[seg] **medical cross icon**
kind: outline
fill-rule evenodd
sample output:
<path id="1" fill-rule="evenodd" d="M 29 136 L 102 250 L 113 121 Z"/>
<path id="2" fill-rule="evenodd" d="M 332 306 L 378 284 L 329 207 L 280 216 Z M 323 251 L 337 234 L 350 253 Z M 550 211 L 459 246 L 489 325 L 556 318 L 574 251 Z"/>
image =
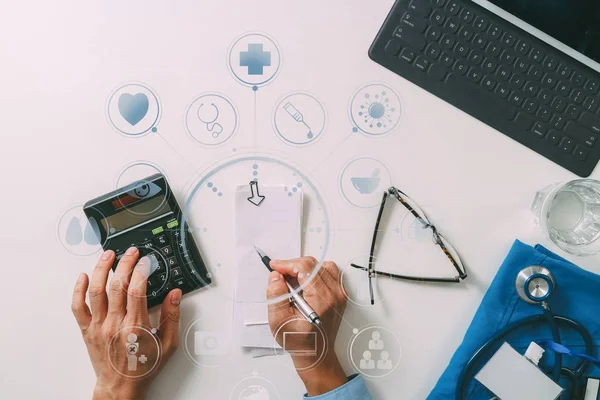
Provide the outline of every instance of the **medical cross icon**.
<path id="1" fill-rule="evenodd" d="M 248 51 L 244 51 L 240 52 L 240 66 L 244 66 L 248 67 L 248 75 L 263 75 L 265 66 L 271 66 L 271 52 L 263 50 L 263 44 L 248 44 Z"/>

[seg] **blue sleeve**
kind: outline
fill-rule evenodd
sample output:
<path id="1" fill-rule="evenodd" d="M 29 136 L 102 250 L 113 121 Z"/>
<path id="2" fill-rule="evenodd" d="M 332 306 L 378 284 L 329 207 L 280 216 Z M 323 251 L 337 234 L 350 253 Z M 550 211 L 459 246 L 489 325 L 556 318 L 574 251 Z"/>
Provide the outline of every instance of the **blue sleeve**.
<path id="1" fill-rule="evenodd" d="M 306 394 L 304 395 L 304 399 L 311 400 L 371 400 L 372 398 L 368 391 L 362 376 L 356 374 L 349 377 L 349 381 L 345 384 L 337 388 L 330 392 L 314 397 L 310 397 Z"/>

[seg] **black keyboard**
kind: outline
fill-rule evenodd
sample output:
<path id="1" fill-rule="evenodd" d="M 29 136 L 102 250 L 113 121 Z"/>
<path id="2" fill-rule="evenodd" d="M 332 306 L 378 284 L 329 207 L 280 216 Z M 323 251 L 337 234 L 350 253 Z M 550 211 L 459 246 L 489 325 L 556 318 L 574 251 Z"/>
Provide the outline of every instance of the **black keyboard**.
<path id="1" fill-rule="evenodd" d="M 600 145 L 595 144 L 600 138 L 600 74 L 478 5 L 467 1 L 441 0 L 397 0 L 368 53 L 373 60 L 549 159 L 580 176 L 589 176 L 600 158 Z"/>

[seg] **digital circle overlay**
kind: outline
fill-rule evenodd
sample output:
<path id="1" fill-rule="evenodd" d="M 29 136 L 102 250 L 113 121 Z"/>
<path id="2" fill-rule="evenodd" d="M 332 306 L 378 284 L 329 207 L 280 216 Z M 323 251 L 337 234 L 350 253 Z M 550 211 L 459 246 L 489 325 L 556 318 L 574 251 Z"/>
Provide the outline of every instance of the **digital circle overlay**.
<path id="1" fill-rule="evenodd" d="M 182 347 L 187 357 L 195 366 L 200 367 L 215 368 L 223 365 L 227 359 L 231 346 L 231 333 L 227 331 L 212 329 L 206 326 L 208 322 L 200 318 L 196 318 L 189 323 L 183 332 Z"/>
<path id="2" fill-rule="evenodd" d="M 277 76 L 281 70 L 282 58 L 282 54 L 280 49 L 275 40 L 266 34 L 258 32 L 250 32 L 238 37 L 231 46 L 228 52 L 228 58 L 227 62 L 229 70 L 233 77 L 242 85 L 252 87 L 255 91 L 260 87 L 272 82 Z"/>
<path id="3" fill-rule="evenodd" d="M 277 357 L 277 360 L 284 364 L 288 368 L 301 372 L 310 370 L 318 366 L 323 360 L 327 352 L 328 348 L 327 333 L 320 327 L 314 327 L 304 318 L 292 318 L 287 320 L 278 327 L 273 336 L 276 338 L 281 337 L 283 351 L 291 356 L 307 360 L 306 366 L 300 368 L 296 367 L 290 358 Z M 294 324 L 305 327 L 297 329 L 292 328 L 286 333 L 286 329 L 290 324 Z M 279 355 L 277 349 L 273 349 L 273 355 Z"/>
<path id="4" fill-rule="evenodd" d="M 302 92 L 290 93 L 280 100 L 275 109 L 273 119 L 274 128 L 279 138 L 288 144 L 298 146 L 304 146 L 312 143 L 322 136 L 326 125 L 326 112 L 324 107 L 317 97 L 311 94 Z"/>
<path id="5" fill-rule="evenodd" d="M 356 333 L 351 340 L 348 346 L 348 356 L 354 370 L 369 379 L 378 379 L 386 377 L 390 375 L 396 370 L 400 363 L 402 356 L 402 348 L 399 340 L 395 334 L 387 328 L 379 325 L 371 325 L 363 328 Z"/>
<path id="6" fill-rule="evenodd" d="M 163 169 L 155 163 L 147 160 L 138 160 L 128 164 L 121 169 L 117 175 L 114 186 L 115 190 L 120 189 L 128 185 L 136 183 L 129 194 L 137 198 L 141 198 L 145 195 L 154 195 L 159 194 L 162 189 L 147 179 L 156 174 L 162 174 L 168 182 L 167 176 Z M 136 210 L 134 205 L 132 208 L 126 205 L 122 205 L 124 211 L 138 217 L 155 213 L 159 209 L 164 206 L 168 200 L 166 197 L 152 209 L 140 211 Z M 109 231 L 109 234 L 114 233 Z"/>
<path id="7" fill-rule="evenodd" d="M 360 208 L 370 208 L 380 206 L 383 194 L 392 184 L 392 180 L 390 171 L 384 163 L 373 158 L 367 157 L 361 157 L 353 160 L 346 165 L 340 175 L 340 189 L 343 196 L 350 204 Z"/>
<path id="8" fill-rule="evenodd" d="M 231 100 L 222 94 L 213 92 L 208 92 L 200 95 L 193 100 L 188 106 L 185 113 L 184 120 L 185 127 L 187 132 L 190 137 L 202 145 L 207 146 L 217 146 L 223 144 L 232 137 L 237 131 L 239 123 L 239 114 L 235 106 Z"/>
<path id="9" fill-rule="evenodd" d="M 340 283 L 342 291 L 350 303 L 358 307 L 372 307 L 371 303 L 368 274 L 368 271 L 352 267 L 350 264 L 354 264 L 361 267 L 369 268 L 369 255 L 365 254 L 353 258 L 345 265 L 341 269 Z M 371 282 L 373 289 L 373 294 L 376 304 L 381 304 L 384 299 L 383 293 L 379 286 L 379 281 L 380 277 L 375 275 L 371 278 Z M 372 261 L 374 269 L 378 269 L 376 256 Z M 382 279 L 391 280 L 389 276 Z"/>
<path id="10" fill-rule="evenodd" d="M 121 376 L 131 379 L 141 379 L 155 372 L 159 365 L 162 355 L 162 347 L 156 335 L 150 330 L 142 326 L 128 326 L 121 329 L 112 337 L 108 347 L 108 360 L 111 367 L 115 372 Z"/>
<path id="11" fill-rule="evenodd" d="M 349 107 L 349 115 L 353 124 L 360 132 L 369 136 L 381 136 L 391 132 L 396 128 L 402 117 L 403 113 L 403 105 L 400 97 L 390 86 L 380 83 L 369 83 L 359 88 L 352 97 Z"/>
<path id="12" fill-rule="evenodd" d="M 270 381 L 262 377 L 256 376 L 250 376 L 239 381 L 232 389 L 229 396 L 229 400 L 280 400 L 280 395 L 275 385 Z"/>
<path id="13" fill-rule="evenodd" d="M 156 92 L 146 84 L 137 82 L 130 82 L 121 85 L 112 91 L 109 97 L 107 104 L 107 117 L 112 127 L 122 134 L 129 137 L 140 137 L 152 131 L 156 131 L 156 126 L 160 120 L 162 109 L 159 98 Z"/>
<path id="14" fill-rule="evenodd" d="M 93 219 L 88 219 L 83 210 L 83 204 L 78 204 L 68 208 L 61 216 L 57 225 L 57 237 L 63 248 L 73 255 L 82 257 L 92 255 L 98 253 L 102 248 L 100 241 L 100 232 L 98 222 Z"/>
<path id="15" fill-rule="evenodd" d="M 237 264 L 236 253 L 222 243 L 230 243 L 236 236 L 234 207 L 237 191 L 245 189 L 248 194 L 251 189 L 251 183 L 257 182 L 258 191 L 265 187 L 276 188 L 283 191 L 283 197 L 292 199 L 302 196 L 304 206 L 301 237 L 302 248 L 305 255 L 311 255 L 321 261 L 325 260 L 331 240 L 331 224 L 325 200 L 313 179 L 296 166 L 269 154 L 252 154 L 235 155 L 214 165 L 201 175 L 189 189 L 183 212 L 183 222 L 180 233 L 185 245 L 185 227 L 194 234 L 196 241 L 201 244 L 202 257 L 209 272 L 220 283 L 214 286 L 226 296 L 231 297 L 235 290 L 235 268 Z M 289 296 L 284 295 L 269 302 L 273 303 L 288 300 Z M 265 269 L 256 272 L 263 275 L 266 284 L 269 272 Z M 312 275 L 303 285 L 308 285 L 316 274 Z M 265 196 L 264 205 L 268 204 L 269 196 Z"/>

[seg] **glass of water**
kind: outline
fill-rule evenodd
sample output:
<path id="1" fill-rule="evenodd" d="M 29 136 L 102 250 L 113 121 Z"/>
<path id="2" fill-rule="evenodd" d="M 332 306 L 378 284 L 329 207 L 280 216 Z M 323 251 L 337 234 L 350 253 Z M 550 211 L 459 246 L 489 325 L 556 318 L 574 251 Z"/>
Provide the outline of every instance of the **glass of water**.
<path id="1" fill-rule="evenodd" d="M 532 212 L 544 231 L 557 246 L 569 253 L 580 256 L 594 255 L 600 252 L 600 181 L 591 179 L 579 179 L 564 183 L 559 183 L 548 186 L 537 193 L 532 206 Z"/>

